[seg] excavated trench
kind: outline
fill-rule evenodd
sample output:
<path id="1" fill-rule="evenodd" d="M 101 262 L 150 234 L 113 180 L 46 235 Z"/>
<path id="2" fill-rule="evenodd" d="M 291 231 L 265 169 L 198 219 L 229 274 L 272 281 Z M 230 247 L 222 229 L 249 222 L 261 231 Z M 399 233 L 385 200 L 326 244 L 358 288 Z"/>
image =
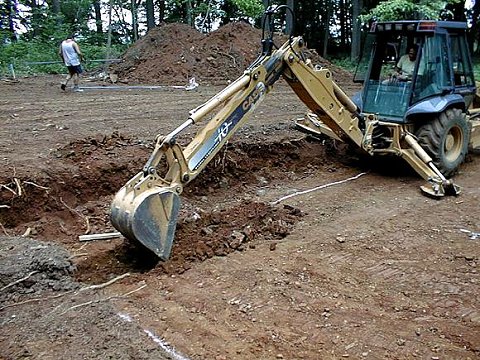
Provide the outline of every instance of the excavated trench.
<path id="1" fill-rule="evenodd" d="M 115 231 L 109 221 L 109 206 L 114 193 L 132 176 L 140 169 L 151 152 L 151 145 L 115 133 L 110 136 L 103 136 L 79 140 L 53 152 L 55 168 L 50 168 L 34 179 L 26 178 L 3 179 L 0 200 L 4 207 L 0 208 L 0 221 L 6 234 L 27 236 L 37 239 L 61 244 L 75 254 L 76 276 L 79 280 L 94 283 L 104 281 L 112 275 L 131 272 L 181 273 L 191 268 L 193 264 L 215 256 L 225 256 L 234 251 L 252 251 L 261 242 L 269 242 L 273 249 L 277 241 L 288 235 L 303 214 L 296 208 L 280 205 L 272 206 L 261 197 L 264 186 L 279 186 L 291 180 L 292 173 L 299 178 L 320 171 L 334 171 L 350 158 L 338 144 L 314 141 L 307 138 L 273 143 L 259 142 L 254 140 L 247 143 L 229 143 L 199 176 L 185 188 L 171 258 L 166 262 L 160 262 L 150 253 L 140 246 L 121 239 L 108 242 L 108 246 L 98 245 L 95 251 L 82 252 L 78 236 L 87 233 L 101 233 Z"/>

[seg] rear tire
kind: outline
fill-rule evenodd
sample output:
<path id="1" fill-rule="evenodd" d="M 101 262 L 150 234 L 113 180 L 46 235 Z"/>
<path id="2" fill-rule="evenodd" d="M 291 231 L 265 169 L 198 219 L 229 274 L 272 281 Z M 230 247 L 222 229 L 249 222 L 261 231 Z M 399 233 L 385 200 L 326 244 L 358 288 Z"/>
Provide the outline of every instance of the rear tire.
<path id="1" fill-rule="evenodd" d="M 429 122 L 420 127 L 417 133 L 418 142 L 422 147 L 432 158 L 434 164 L 446 178 L 455 173 L 460 165 L 465 159 L 467 153 L 470 133 L 465 115 L 460 109 L 453 108 L 445 111 Z"/>

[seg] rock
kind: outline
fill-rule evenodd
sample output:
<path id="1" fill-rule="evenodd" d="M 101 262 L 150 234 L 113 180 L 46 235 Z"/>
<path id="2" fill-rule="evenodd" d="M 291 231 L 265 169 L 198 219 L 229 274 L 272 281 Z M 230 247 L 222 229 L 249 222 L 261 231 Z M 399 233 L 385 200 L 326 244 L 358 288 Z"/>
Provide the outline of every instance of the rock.
<path id="1" fill-rule="evenodd" d="M 238 249 L 243 242 L 246 237 L 244 234 L 236 230 L 234 230 L 231 235 L 231 239 L 229 239 L 228 243 L 231 248 L 234 249 Z"/>
<path id="2" fill-rule="evenodd" d="M 204 235 L 211 235 L 213 234 L 213 230 L 212 229 L 208 227 L 205 227 L 201 229 L 201 234 Z"/>

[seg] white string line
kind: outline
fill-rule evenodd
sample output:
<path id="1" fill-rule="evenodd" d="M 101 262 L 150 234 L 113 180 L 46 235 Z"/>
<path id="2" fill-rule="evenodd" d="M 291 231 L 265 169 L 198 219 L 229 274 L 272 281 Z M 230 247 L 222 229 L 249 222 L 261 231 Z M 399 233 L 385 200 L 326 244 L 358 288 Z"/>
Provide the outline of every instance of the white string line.
<path id="1" fill-rule="evenodd" d="M 338 181 L 326 184 L 310 189 L 294 193 L 283 197 L 275 201 L 270 203 L 271 205 L 275 205 L 283 201 L 292 197 L 305 194 L 322 189 L 335 185 L 341 184 L 350 181 L 355 180 L 366 174 L 367 174 L 367 172 L 363 172 L 353 177 Z"/>

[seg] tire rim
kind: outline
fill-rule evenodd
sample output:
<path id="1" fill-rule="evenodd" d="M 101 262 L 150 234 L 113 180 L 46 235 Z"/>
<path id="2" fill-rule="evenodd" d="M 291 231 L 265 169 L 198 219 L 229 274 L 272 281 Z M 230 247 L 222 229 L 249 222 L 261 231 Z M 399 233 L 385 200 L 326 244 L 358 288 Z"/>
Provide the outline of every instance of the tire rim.
<path id="1" fill-rule="evenodd" d="M 454 162 L 461 154 L 462 147 L 463 141 L 463 134 L 461 128 L 457 126 L 453 126 L 449 131 L 446 136 L 444 144 L 444 151 L 446 159 L 450 162 Z"/>

